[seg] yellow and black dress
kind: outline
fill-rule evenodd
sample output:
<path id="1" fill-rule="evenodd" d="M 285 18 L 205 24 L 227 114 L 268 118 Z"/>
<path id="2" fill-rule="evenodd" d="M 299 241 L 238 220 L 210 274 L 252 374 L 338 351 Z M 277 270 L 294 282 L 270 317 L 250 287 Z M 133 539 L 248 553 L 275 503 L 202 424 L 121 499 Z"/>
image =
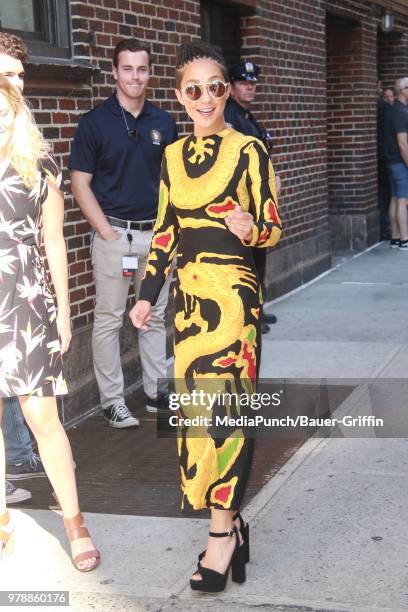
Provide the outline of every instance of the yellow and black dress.
<path id="1" fill-rule="evenodd" d="M 278 242 L 281 232 L 273 168 L 265 148 L 259 140 L 227 128 L 217 134 L 205 137 L 188 136 L 168 146 L 163 160 L 158 217 L 140 297 L 154 304 L 169 271 L 172 258 L 177 250 L 177 277 L 175 289 L 176 316 L 175 321 L 174 371 L 177 393 L 203 389 L 234 394 L 253 392 L 256 384 L 260 342 L 261 291 L 255 268 L 251 247 L 270 247 Z M 252 441 L 244 437 L 241 427 L 230 427 L 221 439 L 213 434 L 213 425 L 207 418 L 202 426 L 180 426 L 178 440 L 183 498 L 182 507 L 238 510 L 243 495 L 251 461 Z M 242 241 L 227 229 L 225 218 L 237 205 L 254 215 L 253 238 L 250 244 Z M 217 399 L 203 409 L 207 417 L 226 415 L 231 418 L 240 414 L 240 403 L 225 404 Z M 204 413 L 193 405 L 180 407 L 185 418 Z"/>

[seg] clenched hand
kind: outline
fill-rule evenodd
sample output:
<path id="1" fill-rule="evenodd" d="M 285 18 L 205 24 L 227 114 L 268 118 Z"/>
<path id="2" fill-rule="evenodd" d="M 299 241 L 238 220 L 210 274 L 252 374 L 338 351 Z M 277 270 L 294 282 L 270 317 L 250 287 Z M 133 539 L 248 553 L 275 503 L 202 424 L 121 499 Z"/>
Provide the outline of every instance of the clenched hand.
<path id="1" fill-rule="evenodd" d="M 250 242 L 252 238 L 252 234 L 253 216 L 251 213 L 243 211 L 239 205 L 236 205 L 236 207 L 225 219 L 226 224 L 229 230 L 240 239 L 245 241 Z"/>
<path id="2" fill-rule="evenodd" d="M 146 300 L 138 300 L 134 307 L 129 311 L 129 316 L 134 326 L 139 329 L 145 330 L 149 329 L 148 328 L 147 324 L 151 317 L 151 303 Z"/>

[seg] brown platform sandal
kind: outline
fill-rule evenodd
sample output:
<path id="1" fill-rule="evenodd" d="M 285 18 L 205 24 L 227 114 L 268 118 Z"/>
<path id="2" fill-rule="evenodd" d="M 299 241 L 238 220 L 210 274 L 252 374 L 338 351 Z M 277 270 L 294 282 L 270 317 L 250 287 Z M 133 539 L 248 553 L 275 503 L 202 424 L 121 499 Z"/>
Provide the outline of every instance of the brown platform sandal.
<path id="1" fill-rule="evenodd" d="M 0 561 L 3 554 L 11 554 L 13 551 L 13 525 L 8 510 L 4 514 L 0 515 Z"/>
<path id="2" fill-rule="evenodd" d="M 68 519 L 64 519 L 64 524 L 67 534 L 68 539 L 70 543 L 83 538 L 90 537 L 88 529 L 83 526 L 84 521 L 82 513 L 80 512 L 75 516 Z M 100 555 L 99 551 L 95 549 L 91 549 L 91 550 L 80 553 L 71 559 L 76 569 L 82 572 L 86 572 L 91 571 L 99 565 L 100 561 Z M 80 568 L 77 564 L 93 558 L 95 559 L 94 563 L 88 567 L 84 568 Z"/>

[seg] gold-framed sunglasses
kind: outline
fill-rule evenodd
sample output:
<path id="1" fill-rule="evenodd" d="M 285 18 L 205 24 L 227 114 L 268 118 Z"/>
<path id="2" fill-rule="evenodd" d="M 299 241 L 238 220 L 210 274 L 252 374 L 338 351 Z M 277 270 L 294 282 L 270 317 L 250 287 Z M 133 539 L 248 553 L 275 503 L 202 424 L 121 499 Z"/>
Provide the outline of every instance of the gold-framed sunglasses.
<path id="1" fill-rule="evenodd" d="M 193 84 L 188 85 L 184 88 L 182 93 L 191 101 L 198 101 L 202 97 L 203 93 L 203 88 L 206 87 L 207 92 L 212 98 L 216 99 L 220 99 L 226 94 L 228 87 L 228 82 L 224 82 L 218 79 L 210 82 L 206 82 Z"/>

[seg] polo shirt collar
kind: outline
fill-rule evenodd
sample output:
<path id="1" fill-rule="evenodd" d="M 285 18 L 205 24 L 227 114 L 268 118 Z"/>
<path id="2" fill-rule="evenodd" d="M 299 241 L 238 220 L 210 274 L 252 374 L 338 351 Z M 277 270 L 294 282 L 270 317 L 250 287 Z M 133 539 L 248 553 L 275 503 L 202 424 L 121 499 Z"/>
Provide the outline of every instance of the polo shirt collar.
<path id="1" fill-rule="evenodd" d="M 118 100 L 116 92 L 114 92 L 108 99 L 108 103 L 110 111 L 115 115 L 122 115 L 121 107 Z M 143 107 L 139 115 L 137 116 L 146 115 L 152 114 L 153 104 L 146 99 L 145 100 Z"/>

